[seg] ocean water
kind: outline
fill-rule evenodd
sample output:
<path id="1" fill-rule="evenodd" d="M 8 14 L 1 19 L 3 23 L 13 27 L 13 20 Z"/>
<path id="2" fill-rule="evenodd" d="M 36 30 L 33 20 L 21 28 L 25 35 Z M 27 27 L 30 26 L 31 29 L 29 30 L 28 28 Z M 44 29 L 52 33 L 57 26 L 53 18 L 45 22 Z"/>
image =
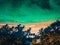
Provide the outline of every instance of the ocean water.
<path id="1" fill-rule="evenodd" d="M 0 23 L 37 23 L 51 21 L 60 20 L 60 3 L 59 5 L 60 1 L 59 0 L 55 1 L 57 0 L 8 0 L 10 1 L 6 0 L 0 0 Z"/>

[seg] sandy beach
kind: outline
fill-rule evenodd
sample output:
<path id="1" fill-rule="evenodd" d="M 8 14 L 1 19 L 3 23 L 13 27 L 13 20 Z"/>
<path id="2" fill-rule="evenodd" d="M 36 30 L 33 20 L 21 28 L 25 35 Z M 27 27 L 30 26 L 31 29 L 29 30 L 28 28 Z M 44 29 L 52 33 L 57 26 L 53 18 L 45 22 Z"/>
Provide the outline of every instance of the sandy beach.
<path id="1" fill-rule="evenodd" d="M 28 29 L 30 26 L 31 28 L 31 33 L 37 33 L 39 29 L 44 28 L 45 28 L 50 25 L 50 24 L 54 22 L 55 21 L 51 21 L 47 22 L 37 23 L 27 24 L 23 24 L 21 25 L 25 25 L 24 31 Z M 17 24 L 13 23 L 8 23 L 10 27 L 15 26 L 16 28 Z M 0 22 L 0 27 L 1 29 L 2 25 L 6 25 L 1 23 Z"/>

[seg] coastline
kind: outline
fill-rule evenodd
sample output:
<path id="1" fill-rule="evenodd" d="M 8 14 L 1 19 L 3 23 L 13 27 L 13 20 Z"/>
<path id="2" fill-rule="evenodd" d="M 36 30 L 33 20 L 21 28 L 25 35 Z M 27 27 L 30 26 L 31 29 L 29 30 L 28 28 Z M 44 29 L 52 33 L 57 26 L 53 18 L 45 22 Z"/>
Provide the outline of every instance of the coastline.
<path id="1" fill-rule="evenodd" d="M 43 29 L 50 25 L 52 23 L 56 21 L 50 21 L 46 22 L 38 23 L 26 24 L 22 24 L 20 25 L 25 25 L 25 28 L 22 30 L 25 31 L 30 27 L 31 27 L 31 33 L 36 33 L 40 30 L 39 29 L 43 28 Z M 13 27 L 12 26 L 16 27 L 17 25 L 17 23 L 6 23 L 9 24 L 9 27 Z M 2 26 L 3 25 L 7 24 L 5 23 L 0 23 L 0 29 Z"/>

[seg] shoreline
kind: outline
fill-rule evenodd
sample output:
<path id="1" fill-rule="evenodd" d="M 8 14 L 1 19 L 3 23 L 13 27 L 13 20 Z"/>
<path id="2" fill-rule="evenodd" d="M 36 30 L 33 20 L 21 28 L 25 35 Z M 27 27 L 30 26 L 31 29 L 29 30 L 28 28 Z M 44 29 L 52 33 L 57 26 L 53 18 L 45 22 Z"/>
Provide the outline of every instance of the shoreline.
<path id="1" fill-rule="evenodd" d="M 39 29 L 43 28 L 43 29 L 50 25 L 52 23 L 56 21 L 49 21 L 47 22 L 38 23 L 28 24 L 22 24 L 20 25 L 25 25 L 25 28 L 22 30 L 27 31 L 25 30 L 29 29 L 30 26 L 31 28 L 31 33 L 36 33 L 40 30 Z M 14 26 L 15 27 L 18 25 L 14 23 L 8 23 L 10 24 L 7 23 L 9 26 L 10 27 Z M 0 22 L 0 27 L 3 25 L 5 25 L 5 23 L 3 24 L 4 23 L 1 24 Z"/>
<path id="2" fill-rule="evenodd" d="M 26 25 L 35 24 L 46 23 L 51 22 L 55 22 L 57 20 L 53 20 L 49 21 L 41 22 L 30 23 L 26 23 L 20 22 L 22 23 L 16 22 L 0 22 L 0 24 L 9 24 L 13 25 L 16 24 L 14 25 L 19 24 Z"/>

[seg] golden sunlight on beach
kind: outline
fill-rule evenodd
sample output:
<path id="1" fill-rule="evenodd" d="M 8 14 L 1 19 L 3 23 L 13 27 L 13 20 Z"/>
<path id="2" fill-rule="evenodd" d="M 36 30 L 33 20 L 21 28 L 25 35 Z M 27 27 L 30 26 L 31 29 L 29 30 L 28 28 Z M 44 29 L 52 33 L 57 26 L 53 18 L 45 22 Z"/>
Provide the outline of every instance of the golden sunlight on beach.
<path id="1" fill-rule="evenodd" d="M 43 23 L 31 24 L 25 26 L 24 30 L 27 30 L 30 26 L 31 28 L 31 33 L 36 33 L 40 30 L 38 29 L 45 28 L 51 24 L 53 22 L 45 22 Z"/>
<path id="2" fill-rule="evenodd" d="M 28 27 L 31 27 L 31 33 L 36 33 L 40 30 L 38 29 L 45 28 L 51 24 L 53 22 L 43 22 L 45 23 L 41 23 L 31 24 L 21 24 L 26 26 L 25 27 L 23 30 L 25 31 L 30 28 Z M 9 24 L 9 27 L 15 26 L 16 28 L 17 24 Z M 0 24 L 0 28 L 3 27 L 1 26 L 6 24 Z"/>

